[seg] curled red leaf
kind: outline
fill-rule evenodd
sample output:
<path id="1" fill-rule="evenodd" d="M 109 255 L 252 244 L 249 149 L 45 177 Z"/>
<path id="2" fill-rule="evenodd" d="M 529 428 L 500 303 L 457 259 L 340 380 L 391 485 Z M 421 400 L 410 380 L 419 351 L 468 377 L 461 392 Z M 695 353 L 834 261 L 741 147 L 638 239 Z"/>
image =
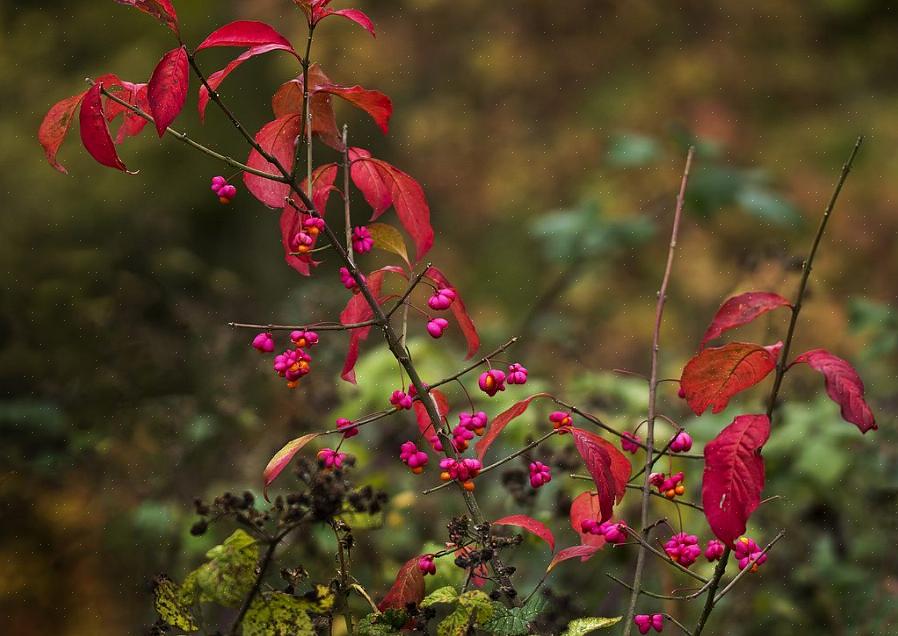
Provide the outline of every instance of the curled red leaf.
<path id="1" fill-rule="evenodd" d="M 209 35 L 196 49 L 198 51 L 213 47 L 253 47 L 262 45 L 275 44 L 281 45 L 285 50 L 289 50 L 298 57 L 288 39 L 283 36 L 268 24 L 257 21 L 240 20 L 232 22 L 218 29 Z"/>
<path id="2" fill-rule="evenodd" d="M 466 341 L 467 345 L 467 350 L 466 359 L 470 358 L 476 353 L 480 346 L 480 339 L 476 328 L 468 313 L 465 305 L 456 288 L 456 297 L 450 306 L 450 310 L 453 314 Z M 447 277 L 441 271 L 435 267 L 430 267 L 425 274 L 427 278 L 440 287 L 454 289 Z"/>
<path id="3" fill-rule="evenodd" d="M 387 594 L 378 605 L 378 609 L 382 612 L 390 608 L 400 609 L 404 610 L 410 603 L 418 604 L 423 600 L 425 591 L 424 575 L 418 567 L 418 557 L 416 556 L 405 563 L 398 572 L 395 580 Z"/>
<path id="4" fill-rule="evenodd" d="M 526 411 L 530 404 L 534 399 L 546 397 L 552 397 L 547 393 L 539 393 L 530 396 L 516 403 L 498 415 L 489 422 L 483 436 L 480 438 L 475 447 L 477 457 L 482 460 L 488 449 L 508 424 Z"/>
<path id="5" fill-rule="evenodd" d="M 710 406 L 714 414 L 724 410 L 732 396 L 760 382 L 775 368 L 782 343 L 778 343 L 769 347 L 748 343 L 731 343 L 721 347 L 709 348 L 702 351 L 688 362 L 683 371 L 680 386 L 687 402 L 696 415 L 700 415 Z"/>
<path id="6" fill-rule="evenodd" d="M 547 543 L 554 553 L 555 547 L 555 539 L 550 529 L 543 523 L 526 515 L 520 514 L 504 517 L 492 522 L 492 526 L 499 525 L 507 525 L 519 527 L 533 534 Z"/>
<path id="7" fill-rule="evenodd" d="M 320 433 L 310 433 L 290 441 L 286 444 L 271 458 L 263 472 L 263 479 L 264 483 L 263 492 L 266 500 L 268 500 L 267 492 L 269 487 L 273 482 L 301 449 L 314 439 L 320 435 Z"/>
<path id="8" fill-rule="evenodd" d="M 147 95 L 150 112 L 154 119 L 157 132 L 160 137 L 164 135 L 168 127 L 175 119 L 181 111 L 186 101 L 189 82 L 189 67 L 186 49 L 182 46 L 167 52 L 155 68 L 149 82 Z"/>
<path id="9" fill-rule="evenodd" d="M 177 15 L 173 6 L 170 0 L 114 0 L 120 4 L 134 7 L 139 10 L 152 16 L 172 30 L 175 34 L 179 34 L 179 28 Z"/>
<path id="10" fill-rule="evenodd" d="M 781 307 L 791 306 L 788 300 L 777 294 L 769 292 L 748 292 L 730 298 L 721 305 L 701 341 L 700 349 L 704 348 L 709 341 L 718 337 L 726 331 L 749 323 L 763 314 Z"/>
<path id="11" fill-rule="evenodd" d="M 76 95 L 63 99 L 50 108 L 39 127 L 38 139 L 45 152 L 48 162 L 58 171 L 67 174 L 66 168 L 59 163 L 56 157 L 74 118 L 75 113 L 87 92 L 83 92 Z"/>
<path id="12" fill-rule="evenodd" d="M 702 501 L 705 515 L 714 534 L 723 542 L 732 547 L 735 540 L 744 534 L 749 517 L 760 503 L 765 478 L 763 457 L 759 454 L 770 433 L 770 419 L 765 415 L 739 415 L 713 440 L 707 444 L 704 451 L 705 461 L 702 489 Z"/>
<path id="13" fill-rule="evenodd" d="M 84 95 L 79 114 L 80 134 L 84 147 L 95 160 L 102 165 L 127 172 L 127 168 L 118 156 L 108 128 L 101 99 L 102 82 L 96 82 Z"/>
<path id="14" fill-rule="evenodd" d="M 126 137 L 137 136 L 149 122 L 145 118 L 137 114 L 127 107 L 114 100 L 107 99 L 105 106 L 107 122 L 111 123 L 120 115 L 124 118 L 115 138 L 116 145 L 121 144 Z M 111 76 L 118 85 L 118 92 L 104 80 L 104 86 L 117 97 L 128 104 L 135 106 L 146 112 L 151 112 L 148 96 L 148 84 L 144 83 L 134 84 Z"/>
<path id="15" fill-rule="evenodd" d="M 849 362 L 822 349 L 815 349 L 804 353 L 797 357 L 792 364 L 806 363 L 824 376 L 827 395 L 840 406 L 841 414 L 844 420 L 855 425 L 863 433 L 878 428 L 871 410 L 864 397 L 865 387 L 859 375 Z"/>
<path id="16" fill-rule="evenodd" d="M 594 534 L 587 532 L 583 532 L 581 522 L 584 520 L 598 520 L 601 516 L 601 512 L 597 493 L 588 491 L 577 496 L 572 503 L 569 514 L 569 519 L 571 527 L 579 536 L 582 544 L 587 545 L 592 545 L 600 548 L 604 546 L 606 542 L 604 535 L 600 534 Z"/>
<path id="17" fill-rule="evenodd" d="M 575 427 L 570 429 L 577 449 L 596 486 L 600 514 L 599 521 L 603 522 L 611 518 L 615 501 L 620 502 L 626 493 L 626 487 L 631 471 L 631 464 L 624 454 L 613 444 L 593 433 Z"/>

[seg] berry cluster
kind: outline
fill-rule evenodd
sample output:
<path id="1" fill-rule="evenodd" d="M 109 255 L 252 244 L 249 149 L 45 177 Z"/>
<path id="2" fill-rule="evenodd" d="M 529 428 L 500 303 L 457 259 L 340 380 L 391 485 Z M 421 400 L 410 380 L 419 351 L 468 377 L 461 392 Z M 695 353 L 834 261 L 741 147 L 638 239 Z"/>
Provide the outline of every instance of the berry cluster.
<path id="1" fill-rule="evenodd" d="M 352 229 L 351 240 L 353 251 L 357 254 L 364 254 L 372 250 L 374 246 L 374 240 L 368 228 L 364 226 L 359 226 Z"/>
<path id="2" fill-rule="evenodd" d="M 755 541 L 747 537 L 741 537 L 734 543 L 734 554 L 737 560 L 740 570 L 745 569 L 753 560 L 758 559 L 752 566 L 751 572 L 756 572 L 761 564 L 767 561 L 767 554 L 762 551 Z"/>
<path id="3" fill-rule="evenodd" d="M 440 478 L 444 481 L 448 481 L 452 480 L 460 482 L 463 488 L 469 491 L 473 491 L 475 487 L 473 480 L 479 473 L 482 468 L 482 464 L 480 460 L 472 458 L 456 459 L 450 458 L 442 459 L 439 465 L 441 470 Z"/>
<path id="4" fill-rule="evenodd" d="M 428 306 L 435 311 L 442 311 L 447 309 L 450 307 L 457 296 L 456 292 L 450 288 L 440 288 L 435 290 L 433 295 L 428 300 Z"/>
<path id="5" fill-rule="evenodd" d="M 302 221 L 301 229 L 289 237 L 288 246 L 292 255 L 299 257 L 307 262 L 311 262 L 310 252 L 314 249 L 318 238 L 325 225 L 324 219 L 309 217 Z"/>
<path id="6" fill-rule="evenodd" d="M 641 442 L 641 438 L 634 433 L 627 432 L 623 432 L 621 436 L 620 444 L 623 451 L 634 454 L 642 448 Z"/>
<path id="7" fill-rule="evenodd" d="M 717 561 L 723 556 L 725 549 L 724 543 L 716 539 L 712 539 L 708 543 L 705 549 L 704 554 L 705 558 L 710 562 Z"/>
<path id="8" fill-rule="evenodd" d="M 339 270 L 340 279 L 343 286 L 354 294 L 359 294 L 360 289 L 356 280 L 347 267 L 341 267 Z M 359 274 L 363 281 L 366 279 L 363 275 Z"/>
<path id="9" fill-rule="evenodd" d="M 305 330 L 295 330 L 289 335 L 294 348 L 286 349 L 274 358 L 273 367 L 276 373 L 287 380 L 287 386 L 295 389 L 300 378 L 308 374 L 311 369 L 310 363 L 312 358 L 305 350 L 318 344 L 319 338 L 317 332 Z M 274 351 L 275 345 L 273 335 L 269 332 L 260 332 L 253 339 L 251 346 L 262 353 L 270 353 Z"/>
<path id="10" fill-rule="evenodd" d="M 682 532 L 674 535 L 664 544 L 665 553 L 674 561 L 685 567 L 691 566 L 703 552 L 698 542 L 697 535 L 690 535 Z"/>
<path id="11" fill-rule="evenodd" d="M 237 191 L 236 187 L 228 183 L 227 179 L 222 176 L 214 176 L 211 181 L 211 190 L 216 194 L 221 204 L 229 204 L 236 195 Z"/>
<path id="12" fill-rule="evenodd" d="M 405 441 L 400 448 L 400 460 L 407 465 L 415 475 L 423 472 L 424 466 L 428 463 L 429 459 L 428 455 L 423 451 L 418 449 L 415 443 L 411 441 Z"/>
<path id="13" fill-rule="evenodd" d="M 529 477 L 532 488 L 537 489 L 550 482 L 552 478 L 550 467 L 539 461 L 534 461 L 529 464 Z"/>
<path id="14" fill-rule="evenodd" d="M 317 458 L 321 467 L 325 469 L 338 469 L 342 468 L 344 463 L 347 459 L 348 455 L 346 453 L 337 451 L 329 448 L 324 448 L 317 453 Z"/>
<path id="15" fill-rule="evenodd" d="M 693 441 L 690 435 L 684 431 L 680 431 L 672 440 L 669 446 L 669 450 L 676 453 L 687 452 L 692 448 Z"/>
<path id="16" fill-rule="evenodd" d="M 658 632 L 662 632 L 664 623 L 664 614 L 654 614 L 652 615 L 636 615 L 633 620 L 640 634 L 647 634 L 651 628 Z"/>
<path id="17" fill-rule="evenodd" d="M 655 486 L 658 490 L 660 494 L 669 499 L 673 499 L 678 496 L 682 496 L 685 493 L 684 474 L 681 472 L 666 476 L 662 473 L 652 473 L 649 480 L 651 485 Z"/>
<path id="18" fill-rule="evenodd" d="M 349 439 L 355 436 L 359 433 L 358 427 L 351 420 L 344 418 L 338 418 L 336 421 L 336 425 L 339 430 L 343 431 L 343 439 Z"/>
<path id="19" fill-rule="evenodd" d="M 613 545 L 624 543 L 627 537 L 626 530 L 626 523 L 620 522 L 607 521 L 600 524 L 596 519 L 585 519 L 581 521 L 581 532 L 590 534 L 603 536 L 608 543 Z"/>
<path id="20" fill-rule="evenodd" d="M 389 402 L 398 410 L 408 410 L 412 408 L 413 402 L 413 396 L 408 394 L 401 390 L 395 390 L 391 395 Z"/>

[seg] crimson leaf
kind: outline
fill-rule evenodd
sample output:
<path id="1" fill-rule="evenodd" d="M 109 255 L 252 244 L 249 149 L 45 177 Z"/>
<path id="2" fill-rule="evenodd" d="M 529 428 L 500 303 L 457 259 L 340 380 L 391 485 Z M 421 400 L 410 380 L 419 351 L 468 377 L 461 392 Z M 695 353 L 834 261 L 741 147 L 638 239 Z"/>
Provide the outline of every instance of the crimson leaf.
<path id="1" fill-rule="evenodd" d="M 615 501 L 620 502 L 625 494 L 631 470 L 631 464 L 624 454 L 614 445 L 593 433 L 575 427 L 571 429 L 575 445 L 596 485 L 599 502 L 600 517 L 599 521 L 603 522 L 611 517 Z"/>
<path id="2" fill-rule="evenodd" d="M 67 169 L 57 161 L 56 157 L 74 118 L 75 113 L 87 92 L 83 92 L 60 101 L 51 107 L 41 123 L 38 134 L 38 139 L 45 152 L 48 162 L 58 171 L 67 174 Z"/>
<path id="3" fill-rule="evenodd" d="M 271 26 L 262 22 L 254 21 L 234 21 L 218 29 L 212 33 L 197 47 L 197 51 L 212 47 L 252 47 L 269 44 L 278 44 L 295 53 L 288 39 L 279 33 Z"/>
<path id="4" fill-rule="evenodd" d="M 410 603 L 418 604 L 423 600 L 425 591 L 424 576 L 418 566 L 418 557 L 414 557 L 405 563 L 398 572 L 395 580 L 387 594 L 378 605 L 378 609 L 382 612 L 390 608 L 405 610 Z"/>
<path id="5" fill-rule="evenodd" d="M 551 572 L 559 563 L 574 558 L 580 558 L 582 562 L 587 560 L 597 552 L 600 548 L 595 545 L 578 545 L 563 549 L 556 553 L 546 570 L 547 573 Z"/>
<path id="6" fill-rule="evenodd" d="M 311 441 L 320 435 L 320 433 L 310 433 L 295 439 L 286 444 L 271 458 L 263 472 L 263 478 L 264 482 L 263 493 L 267 501 L 268 499 L 267 491 L 269 487 L 273 482 L 301 449 Z"/>
<path id="7" fill-rule="evenodd" d="M 843 419 L 855 425 L 863 433 L 878 428 L 871 410 L 864 398 L 865 389 L 862 380 L 850 363 L 822 349 L 816 349 L 804 353 L 797 357 L 792 364 L 806 363 L 812 368 L 823 374 L 827 393 L 829 397 L 839 405 Z"/>
<path id="8" fill-rule="evenodd" d="M 498 415 L 490 421 L 484 434 L 474 447 L 478 458 L 482 460 L 487 451 L 490 446 L 509 423 L 526 411 L 530 404 L 534 399 L 546 397 L 552 397 L 547 393 L 538 393 L 518 402 L 503 412 Z"/>
<path id="9" fill-rule="evenodd" d="M 555 546 L 555 539 L 550 529 L 543 523 L 526 515 L 521 514 L 508 516 L 492 522 L 492 526 L 499 525 L 509 525 L 519 527 L 524 529 L 538 537 L 549 545 L 550 549 L 554 552 Z"/>
<path id="10" fill-rule="evenodd" d="M 601 512 L 597 493 L 591 492 L 584 492 L 577 496 L 572 503 L 569 514 L 569 518 L 572 529 L 580 536 L 581 543 L 585 545 L 591 545 L 601 548 L 606 543 L 604 535 L 599 534 L 583 533 L 581 523 L 584 520 L 600 520 Z"/>
<path id="11" fill-rule="evenodd" d="M 419 430 L 422 435 L 431 445 L 434 450 L 438 450 L 437 445 L 437 433 L 434 429 L 429 415 L 425 406 L 422 401 L 416 400 L 413 404 Z M 445 395 L 437 389 L 433 389 L 428 393 L 433 397 L 438 413 L 441 418 L 445 418 L 448 414 L 450 410 L 449 404 Z"/>
<path id="12" fill-rule="evenodd" d="M 765 313 L 781 307 L 790 307 L 789 301 L 777 294 L 769 292 L 748 292 L 730 298 L 721 305 L 704 335 L 700 345 L 700 349 L 704 348 L 709 341 L 718 337 L 726 331 L 749 323 Z"/>
<path id="13" fill-rule="evenodd" d="M 179 32 L 178 19 L 174 8 L 170 0 L 114 0 L 120 4 L 134 7 L 141 11 L 154 17 L 169 28 L 177 35 Z"/>
<path id="14" fill-rule="evenodd" d="M 80 133 L 83 145 L 88 152 L 96 161 L 102 165 L 127 172 L 127 168 L 118 156 L 105 119 L 101 97 L 102 82 L 96 82 L 84 95 L 79 114 Z"/>
<path id="15" fill-rule="evenodd" d="M 158 135 L 162 137 L 168 127 L 175 119 L 181 111 L 186 102 L 189 80 L 189 67 L 186 49 L 182 46 L 167 52 L 155 68 L 148 85 L 148 101 L 151 113 L 154 119 Z"/>
<path id="16" fill-rule="evenodd" d="M 467 342 L 467 350 L 466 359 L 471 358 L 479 348 L 480 344 L 479 336 L 475 326 L 469 315 L 460 295 L 456 289 L 456 298 L 451 304 L 450 308 Z M 426 273 L 426 277 L 439 286 L 445 288 L 453 288 L 451 284 L 444 274 L 438 269 L 434 267 L 430 267 Z"/>
<path id="17" fill-rule="evenodd" d="M 710 406 L 714 414 L 723 410 L 732 396 L 760 382 L 775 368 L 782 343 L 766 347 L 749 343 L 731 343 L 720 347 L 705 349 L 689 361 L 683 370 L 680 386 L 687 402 L 696 415 L 700 415 Z"/>
<path id="18" fill-rule="evenodd" d="M 265 125 L 255 136 L 255 140 L 264 151 L 276 159 L 287 172 L 291 171 L 294 160 L 295 142 L 302 129 L 301 114 L 291 114 L 279 118 Z M 243 179 L 248 190 L 262 203 L 273 208 L 282 208 L 290 191 L 290 185 L 244 172 Z M 281 174 L 276 166 L 268 161 L 254 149 L 250 152 L 247 162 L 247 166 L 273 174 Z"/>
<path id="19" fill-rule="evenodd" d="M 764 484 L 764 463 L 760 453 L 770 434 L 770 419 L 765 415 L 740 415 L 704 448 L 705 464 L 702 488 L 702 498 L 705 515 L 714 534 L 722 541 L 732 547 L 734 541 L 744 533 L 748 519 L 760 503 L 760 497 Z"/>

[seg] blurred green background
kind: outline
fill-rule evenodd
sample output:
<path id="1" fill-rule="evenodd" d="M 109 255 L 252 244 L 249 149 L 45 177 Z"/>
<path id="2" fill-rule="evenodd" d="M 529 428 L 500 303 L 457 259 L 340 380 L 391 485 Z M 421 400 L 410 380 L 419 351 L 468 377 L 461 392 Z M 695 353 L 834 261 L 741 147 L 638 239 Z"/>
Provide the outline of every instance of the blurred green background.
<path id="1" fill-rule="evenodd" d="M 352 140 L 418 177 L 429 195 L 438 241 L 430 257 L 459 287 L 489 349 L 515 334 L 525 338 L 508 356 L 531 368 L 531 384 L 483 405 L 491 413 L 542 387 L 631 429 L 645 413 L 644 383 L 607 372 L 616 367 L 647 373 L 655 293 L 661 276 L 673 202 L 688 143 L 700 146 L 663 330 L 662 373 L 677 378 L 718 304 L 731 293 L 764 288 L 792 296 L 800 262 L 836 176 L 857 133 L 868 138 L 837 209 L 813 276 L 795 350 L 821 345 L 857 363 L 881 429 L 862 438 L 823 396 L 821 379 L 806 369 L 790 374 L 769 447 L 767 494 L 783 496 L 758 510 L 750 532 L 760 542 L 788 530 L 759 575 L 748 578 L 719 608 L 710 633 L 779 636 L 798 632 L 869 635 L 894 633 L 898 624 L 898 440 L 896 434 L 898 347 L 898 215 L 898 88 L 895 8 L 877 0 L 658 2 L 415 0 L 358 0 L 379 28 L 376 41 L 347 21 L 329 19 L 319 30 L 313 53 L 334 81 L 380 89 L 393 97 L 396 113 L 386 139 L 363 116 L 342 108 Z M 284 264 L 275 214 L 255 203 L 243 189 L 230 207 L 218 206 L 207 185 L 223 167 L 147 130 L 121 150 L 135 177 L 100 168 L 82 150 L 75 130 L 59 155 L 72 176 L 57 175 L 45 162 L 35 134 L 49 105 L 84 88 L 83 78 L 109 72 L 142 82 L 171 43 L 169 33 L 150 18 L 113 1 L 0 4 L 0 190 L 5 194 L 0 224 L 0 440 L 0 622 L 8 635 L 138 633 L 153 621 L 148 580 L 161 571 L 180 577 L 227 528 L 191 538 L 192 498 L 259 487 L 261 467 L 285 440 L 382 405 L 399 380 L 394 365 L 373 336 L 359 368 L 359 389 L 337 379 L 347 339 L 328 335 L 315 351 L 315 372 L 291 393 L 227 321 L 304 321 L 334 318 L 344 302 L 330 258 L 311 279 L 302 279 Z M 355 478 L 384 487 L 394 495 L 385 531 L 360 534 L 355 574 L 375 593 L 383 593 L 397 564 L 422 551 L 422 540 L 445 540 L 444 522 L 454 499 L 415 495 L 436 476 L 413 479 L 394 458 L 414 422 L 397 416 L 349 443 L 361 462 Z M 560 566 L 550 579 L 558 615 L 621 613 L 625 595 L 602 572 L 631 573 L 632 547 Z M 303 21 L 289 0 L 227 1 L 176 1 L 188 43 L 235 17 L 269 20 L 296 42 L 305 37 Z M 270 119 L 269 94 L 298 71 L 285 56 L 250 61 L 227 81 L 222 92 L 253 130 Z M 496 480 L 477 489 L 490 516 L 527 511 L 551 523 L 563 546 L 576 541 L 563 516 L 565 501 L 584 488 L 556 467 L 556 479 L 533 500 L 515 505 Z M 687 425 L 700 446 L 742 409 L 757 408 L 765 389 L 750 392 L 723 415 L 690 420 L 670 383 L 661 396 L 662 411 Z M 428 380 L 445 376 L 462 364 L 463 346 L 454 336 L 434 344 L 413 322 L 414 350 Z M 176 125 L 238 158 L 246 149 L 216 112 L 202 128 L 192 107 Z M 526 591 L 549 559 L 543 546 L 528 543 L 506 558 L 521 567 L 514 580 Z M 286 560 L 330 577 L 327 536 L 293 547 Z M 545 426 L 542 406 L 510 428 L 493 457 Z M 785 314 L 774 314 L 738 335 L 770 342 L 785 334 Z M 650 589 L 661 592 L 690 584 L 667 570 L 651 568 Z M 234 51 L 211 51 L 201 59 L 208 71 L 221 67 Z M 702 520 L 684 512 L 682 523 L 708 539 Z M 622 518 L 636 519 L 636 496 L 622 505 Z M 697 607 L 663 608 L 689 622 Z M 699 500 L 699 477 L 689 472 L 689 498 Z M 652 513 L 681 522 L 663 501 Z"/>

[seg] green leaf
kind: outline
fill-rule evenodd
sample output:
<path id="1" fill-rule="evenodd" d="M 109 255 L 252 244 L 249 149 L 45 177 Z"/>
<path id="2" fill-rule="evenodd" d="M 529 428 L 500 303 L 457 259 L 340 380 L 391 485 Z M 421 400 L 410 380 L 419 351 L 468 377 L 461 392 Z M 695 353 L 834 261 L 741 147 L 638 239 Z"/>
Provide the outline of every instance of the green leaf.
<path id="1" fill-rule="evenodd" d="M 363 617 L 356 626 L 355 633 L 359 636 L 399 636 L 401 628 L 408 620 L 408 614 L 403 610 L 391 608 L 382 613 L 373 613 Z"/>
<path id="2" fill-rule="evenodd" d="M 605 618 L 593 617 L 581 618 L 571 621 L 562 636 L 583 636 L 595 630 L 612 626 L 620 622 L 623 618 L 619 616 L 614 618 Z"/>
<path id="3" fill-rule="evenodd" d="M 545 598 L 538 594 L 534 594 L 522 607 L 508 608 L 498 603 L 493 603 L 494 616 L 482 628 L 490 633 L 502 636 L 520 636 L 529 632 L 529 623 L 536 619 L 548 604 Z"/>
<path id="4" fill-rule="evenodd" d="M 472 621 L 472 614 L 469 608 L 459 605 L 456 609 L 442 620 L 437 627 L 437 636 L 465 636 L 467 633 Z"/>
<path id="5" fill-rule="evenodd" d="M 461 606 L 467 608 L 477 624 L 482 624 L 490 619 L 494 613 L 493 603 L 483 591 L 477 590 L 473 590 L 463 594 L 458 597 L 458 601 Z"/>
<path id="6" fill-rule="evenodd" d="M 316 636 L 311 620 L 306 612 L 309 608 L 309 602 L 281 592 L 272 593 L 258 596 L 249 607 L 242 624 L 243 636 Z"/>
<path id="7" fill-rule="evenodd" d="M 748 212 L 758 217 L 780 225 L 797 225 L 802 219 L 793 206 L 765 187 L 757 185 L 747 185 L 738 192 L 736 199 L 738 205 Z"/>
<path id="8" fill-rule="evenodd" d="M 255 569 L 258 559 L 258 547 L 255 540 L 243 530 L 238 529 L 222 544 L 211 549 L 206 555 L 210 560 L 189 574 L 184 583 L 181 592 L 182 602 L 211 601 L 227 607 L 235 607 L 240 604 L 252 588 L 255 578 Z"/>
<path id="9" fill-rule="evenodd" d="M 410 264 L 404 239 L 399 231 L 392 226 L 381 223 L 374 223 L 366 226 L 373 239 L 375 248 L 393 253 L 399 255 L 410 267 Z"/>
<path id="10" fill-rule="evenodd" d="M 459 598 L 456 589 L 451 586 L 445 586 L 434 591 L 425 597 L 420 604 L 421 607 L 429 607 L 435 604 L 448 603 L 453 604 L 458 602 Z"/>
<path id="11" fill-rule="evenodd" d="M 370 530 L 383 528 L 385 516 L 382 510 L 374 514 L 363 512 L 358 512 L 350 508 L 345 510 L 336 517 L 345 523 L 353 530 Z"/>
<path id="12" fill-rule="evenodd" d="M 612 140 L 607 152 L 607 158 L 610 165 L 618 167 L 636 167 L 645 166 L 657 160 L 660 155 L 659 144 L 654 138 L 638 134 L 629 133 L 615 135 Z"/>
<path id="13" fill-rule="evenodd" d="M 159 617 L 169 625 L 178 629 L 190 632 L 197 631 L 198 627 L 190 612 L 190 604 L 183 603 L 181 597 L 181 589 L 176 583 L 164 576 L 155 578 L 154 585 L 154 607 Z"/>

